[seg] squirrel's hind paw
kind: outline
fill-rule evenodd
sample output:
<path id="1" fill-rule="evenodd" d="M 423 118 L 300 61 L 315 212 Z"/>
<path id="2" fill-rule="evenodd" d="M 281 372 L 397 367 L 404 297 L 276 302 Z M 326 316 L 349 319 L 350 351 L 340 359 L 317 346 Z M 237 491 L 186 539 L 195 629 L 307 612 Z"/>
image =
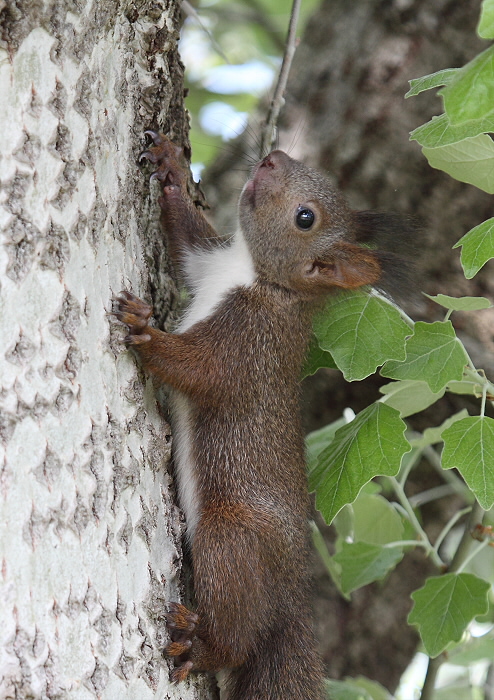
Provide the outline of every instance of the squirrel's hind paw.
<path id="1" fill-rule="evenodd" d="M 193 644 L 192 640 L 199 621 L 198 615 L 190 611 L 186 607 L 179 603 L 169 603 L 169 610 L 167 616 L 167 627 L 172 640 L 166 648 L 166 654 L 170 657 L 177 659 L 189 652 Z M 186 678 L 193 667 L 193 661 L 187 660 L 177 666 L 170 674 L 170 680 L 175 683 L 180 682 Z"/>
<path id="2" fill-rule="evenodd" d="M 185 632 L 189 636 L 193 633 L 199 621 L 199 618 L 197 614 L 192 612 L 182 604 L 173 602 L 169 604 L 169 610 L 167 616 L 167 625 L 170 633 L 177 631 Z"/>

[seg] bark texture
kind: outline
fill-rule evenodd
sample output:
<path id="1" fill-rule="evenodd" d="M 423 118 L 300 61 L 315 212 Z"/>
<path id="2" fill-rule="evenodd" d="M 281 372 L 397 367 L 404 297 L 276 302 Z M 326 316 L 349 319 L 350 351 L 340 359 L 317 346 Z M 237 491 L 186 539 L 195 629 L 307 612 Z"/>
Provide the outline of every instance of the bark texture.
<path id="1" fill-rule="evenodd" d="M 149 208 L 158 209 L 137 163 L 145 129 L 158 125 L 186 146 L 188 126 L 183 106 L 183 69 L 177 54 L 179 2 L 120 2 L 116 0 L 14 0 L 0 3 L 0 181 L 0 698 L 107 698 L 211 698 L 205 679 L 181 688 L 169 686 L 167 660 L 163 658 L 165 601 L 180 598 L 181 518 L 173 500 L 167 468 L 171 442 L 169 426 L 157 408 L 153 390 L 121 343 L 124 331 L 109 315 L 112 294 L 126 287 L 149 299 L 151 289 L 159 309 L 169 308 L 175 289 L 166 272 L 162 236 Z"/>
<path id="2" fill-rule="evenodd" d="M 391 210 L 423 218 L 426 236 L 417 244 L 418 288 L 433 294 L 480 294 L 494 298 L 493 262 L 468 283 L 461 270 L 458 251 L 450 248 L 463 233 L 492 215 L 492 198 L 472 186 L 460 183 L 429 166 L 417 144 L 408 140 L 409 132 L 443 110 L 435 91 L 404 101 L 409 80 L 444 68 L 462 66 L 488 45 L 474 34 L 480 6 L 451 0 L 367 0 L 363 2 L 324 0 L 308 25 L 296 54 L 280 128 L 279 146 L 296 158 L 331 173 L 353 208 Z M 321 642 L 329 675 L 335 678 L 364 674 L 377 680 L 393 691 L 416 648 L 417 634 L 405 622 L 411 606 L 410 592 L 421 586 L 431 568 L 419 553 L 407 557 L 387 580 L 355 592 L 348 604 L 333 590 L 322 568 L 316 567 L 317 596 L 316 611 Z M 378 386 L 386 381 L 376 377 L 363 382 L 347 384 L 339 373 L 327 370 L 306 383 L 305 418 L 308 431 L 339 417 L 347 405 L 358 411 L 379 397 Z M 249 151 L 249 136 L 221 156 L 205 175 L 205 188 L 212 211 L 223 231 L 234 226 L 235 198 L 246 177 L 238 168 Z M 455 313 L 452 319 L 477 366 L 494 373 L 494 309 L 472 314 Z M 418 428 L 436 424 L 464 405 L 463 397 L 449 396 L 413 420 Z M 425 525 L 435 534 L 460 505 L 453 497 L 424 511 Z M 408 310 L 415 319 L 436 320 L 444 316 L 439 307 L 416 294 Z M 428 469 L 417 470 L 413 487 L 418 491 L 438 484 L 438 477 Z"/>

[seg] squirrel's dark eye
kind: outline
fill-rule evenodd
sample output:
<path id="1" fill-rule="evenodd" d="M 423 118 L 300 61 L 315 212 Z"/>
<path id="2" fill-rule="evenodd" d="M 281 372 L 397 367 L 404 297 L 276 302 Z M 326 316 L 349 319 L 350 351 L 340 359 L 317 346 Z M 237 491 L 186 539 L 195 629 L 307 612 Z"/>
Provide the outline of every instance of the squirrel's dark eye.
<path id="1" fill-rule="evenodd" d="M 300 229 L 307 230 L 311 228 L 315 220 L 314 212 L 310 209 L 306 207 L 299 207 L 296 214 L 296 224 Z"/>

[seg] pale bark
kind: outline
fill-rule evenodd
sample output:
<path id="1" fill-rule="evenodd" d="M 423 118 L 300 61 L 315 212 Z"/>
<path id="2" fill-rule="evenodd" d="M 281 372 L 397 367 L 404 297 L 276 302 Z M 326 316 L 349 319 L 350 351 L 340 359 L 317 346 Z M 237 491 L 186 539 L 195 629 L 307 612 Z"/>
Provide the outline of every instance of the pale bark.
<path id="1" fill-rule="evenodd" d="M 108 0 L 32 1 L 0 4 L 2 37 L 0 48 L 0 225 L 0 698 L 130 699 L 211 697 L 205 679 L 173 688 L 168 681 L 169 663 L 164 657 L 166 601 L 180 599 L 181 521 L 167 473 L 171 444 L 169 426 L 158 410 L 153 389 L 121 342 L 125 330 L 110 316 L 112 294 L 126 287 L 150 299 L 150 287 L 159 308 L 166 308 L 175 291 L 164 266 L 164 245 L 152 209 L 157 207 L 155 190 L 150 199 L 147 178 L 136 165 L 144 128 L 161 125 L 179 142 L 185 142 L 187 126 L 183 103 L 182 67 L 177 55 L 178 4 L 158 1 L 130 5 Z"/>

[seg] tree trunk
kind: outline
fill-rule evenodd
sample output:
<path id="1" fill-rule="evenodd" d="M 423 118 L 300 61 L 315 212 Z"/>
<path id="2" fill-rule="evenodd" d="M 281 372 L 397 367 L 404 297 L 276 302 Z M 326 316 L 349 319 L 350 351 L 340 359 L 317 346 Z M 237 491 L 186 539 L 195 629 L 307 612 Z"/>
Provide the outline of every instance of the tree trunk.
<path id="1" fill-rule="evenodd" d="M 153 389 L 121 342 L 125 330 L 109 314 L 112 295 L 127 287 L 156 303 L 162 317 L 176 295 L 164 262 L 164 246 L 157 222 L 155 190 L 150 198 L 148 179 L 137 167 L 137 156 L 143 145 L 143 129 L 159 125 L 179 143 L 187 143 L 188 126 L 183 106 L 183 70 L 177 52 L 179 2 L 144 2 L 130 5 L 109 0 L 14 0 L 0 3 L 2 37 L 0 67 L 1 238 L 0 259 L 0 404 L 0 698 L 107 698 L 210 698 L 213 694 L 204 678 L 182 687 L 169 686 L 169 663 L 164 657 L 166 601 L 180 598 L 181 517 L 174 503 L 168 467 L 171 440 L 169 426 L 157 407 Z"/>

